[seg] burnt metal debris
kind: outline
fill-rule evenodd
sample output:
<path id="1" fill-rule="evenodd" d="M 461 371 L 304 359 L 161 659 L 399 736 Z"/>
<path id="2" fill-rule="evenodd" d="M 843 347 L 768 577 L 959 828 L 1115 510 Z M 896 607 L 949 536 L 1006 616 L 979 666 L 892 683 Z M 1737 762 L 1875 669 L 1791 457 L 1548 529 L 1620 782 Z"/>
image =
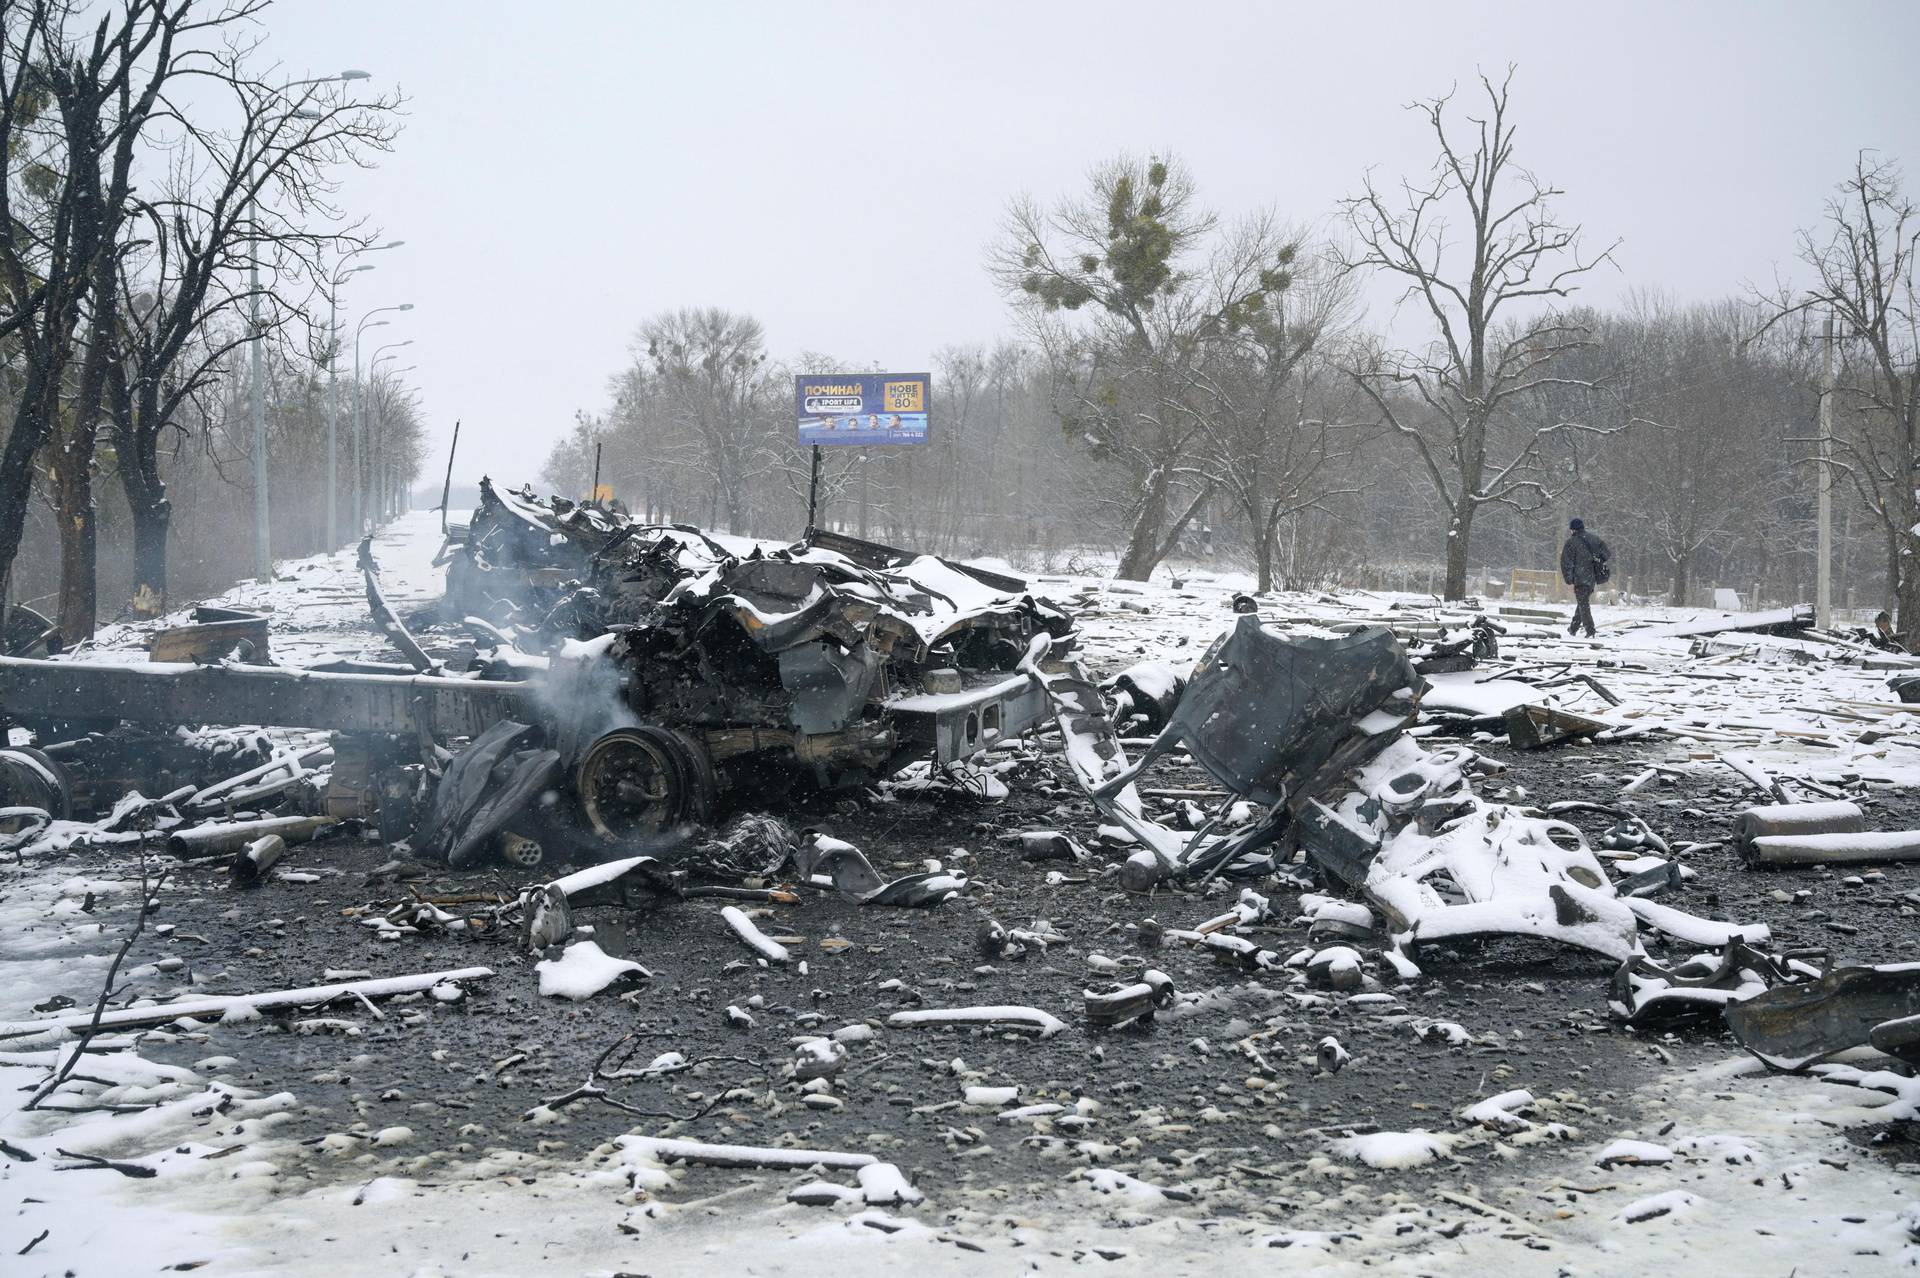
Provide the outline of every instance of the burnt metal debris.
<path id="1" fill-rule="evenodd" d="M 449 558 L 447 603 L 464 617 L 475 612 L 492 632 L 550 660 L 542 691 L 544 717 L 572 784 L 585 832 L 607 844 L 657 836 L 711 819 L 735 790 L 762 784 L 769 770 L 826 790 L 856 788 L 883 779 L 916 759 L 951 765 L 1034 728 L 1047 714 L 1043 695 L 1014 671 L 1035 634 L 1069 640 L 1071 619 L 1013 578 L 838 535 L 816 533 L 808 545 L 736 553 L 695 528 L 636 524 L 602 510 L 498 491 L 486 483 L 479 511 Z"/>
<path id="2" fill-rule="evenodd" d="M 0 657 L 0 704 L 13 721 L 50 728 L 47 739 L 134 725 L 229 724 L 332 729 L 336 754 L 326 808 L 332 816 L 375 819 L 396 840 L 425 812 L 418 848 L 458 866 L 499 846 L 504 832 L 524 857 L 550 841 L 594 859 L 637 841 L 679 839 L 716 818 L 740 792 L 800 783 L 828 791 L 866 787 L 923 758 L 945 768 L 1029 731 L 1050 717 L 1044 692 L 1015 670 L 1037 634 L 1071 648 L 1071 618 L 1006 575 L 830 533 L 788 548 L 734 550 L 694 528 L 640 524 L 600 508 L 499 490 L 483 483 L 480 509 L 443 552 L 448 584 L 443 602 L 409 625 L 388 602 L 368 543 L 359 555 L 371 615 L 413 672 L 294 669 L 229 661 L 115 666 Z M 251 618 L 208 618 L 220 630 L 167 648 L 206 662 L 253 634 Z M 465 671 L 437 649 L 451 624 L 468 635 Z M 508 759 L 493 757 L 501 723 L 523 724 Z M 537 812 L 534 800 L 556 790 L 569 802 Z M 263 660 L 264 641 L 243 655 Z"/>
<path id="3" fill-rule="evenodd" d="M 1880 1026 L 1889 1026 L 1882 1039 L 1902 1047 L 1912 1042 L 1899 1023 L 1920 1016 L 1920 963 L 1876 966 L 1841 966 L 1822 971 L 1816 980 L 1779 985 L 1747 998 L 1729 1002 L 1725 1010 L 1726 1021 L 1739 1043 L 1771 1068 L 1787 1071 L 1800 1071 L 1847 1050 L 1869 1044 Z"/>
<path id="4" fill-rule="evenodd" d="M 151 661 L 162 663 L 187 662 L 207 664 L 230 656 L 242 662 L 265 664 L 270 660 L 270 621 L 265 615 L 241 610 L 201 606 L 191 610 L 192 623 L 157 631 L 149 640 L 148 651 Z M 11 652 L 7 655 L 32 655 Z"/>

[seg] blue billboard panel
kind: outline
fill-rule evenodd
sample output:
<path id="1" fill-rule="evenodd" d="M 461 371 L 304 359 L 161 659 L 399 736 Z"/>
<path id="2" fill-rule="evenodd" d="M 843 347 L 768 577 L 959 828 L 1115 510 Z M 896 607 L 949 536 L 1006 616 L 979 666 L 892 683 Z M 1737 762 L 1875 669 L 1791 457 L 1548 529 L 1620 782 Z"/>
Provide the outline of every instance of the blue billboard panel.
<path id="1" fill-rule="evenodd" d="M 923 444 L 929 441 L 930 377 L 924 373 L 903 374 L 833 374 L 796 377 L 796 407 L 799 441 L 803 445 L 850 445 Z"/>

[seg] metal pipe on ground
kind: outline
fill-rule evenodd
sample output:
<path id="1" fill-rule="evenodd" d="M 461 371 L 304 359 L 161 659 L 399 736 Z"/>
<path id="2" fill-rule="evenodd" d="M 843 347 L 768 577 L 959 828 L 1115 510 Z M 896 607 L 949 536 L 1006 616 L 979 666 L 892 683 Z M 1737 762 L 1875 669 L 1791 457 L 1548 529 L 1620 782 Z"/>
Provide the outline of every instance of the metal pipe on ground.
<path id="1" fill-rule="evenodd" d="M 239 822 L 220 822 L 201 825 L 173 832 L 167 839 L 167 850 L 175 856 L 190 859 L 214 857 L 237 852 L 267 835 L 276 835 L 287 845 L 309 841 L 321 831 L 339 823 L 337 818 L 318 816 L 286 816 Z"/>
<path id="2" fill-rule="evenodd" d="M 1762 805 L 1744 809 L 1735 820 L 1734 841 L 1743 861 L 1750 867 L 1763 864 L 1812 864 L 1818 861 L 1768 860 L 1762 858 L 1756 846 L 1761 839 L 1803 839 L 1837 835 L 1854 836 L 1865 832 L 1865 817 L 1858 805 L 1848 800 L 1813 803 Z M 1776 856 L 1792 855 L 1776 850 Z"/>
<path id="3" fill-rule="evenodd" d="M 428 990 L 437 985 L 482 980 L 494 976 L 492 969 L 480 966 L 392 977 L 362 979 L 339 983 L 251 994 L 219 996 L 107 1010 L 102 1014 L 88 1009 L 37 1020 L 0 1023 L 0 1040 L 82 1029 L 116 1030 L 158 1026 L 185 1017 L 203 1020 L 220 1018 L 235 1013 L 258 1013 L 282 1009 L 318 1007 L 344 998 L 379 998 Z"/>
<path id="4" fill-rule="evenodd" d="M 256 885 L 263 877 L 285 854 L 288 845 L 280 834 L 268 834 L 253 841 L 235 858 L 230 869 L 230 877 L 236 888 Z"/>
<path id="5" fill-rule="evenodd" d="M 1749 866 L 1765 868 L 1920 861 L 1920 831 L 1873 832 L 1762 836 L 1741 847 Z"/>

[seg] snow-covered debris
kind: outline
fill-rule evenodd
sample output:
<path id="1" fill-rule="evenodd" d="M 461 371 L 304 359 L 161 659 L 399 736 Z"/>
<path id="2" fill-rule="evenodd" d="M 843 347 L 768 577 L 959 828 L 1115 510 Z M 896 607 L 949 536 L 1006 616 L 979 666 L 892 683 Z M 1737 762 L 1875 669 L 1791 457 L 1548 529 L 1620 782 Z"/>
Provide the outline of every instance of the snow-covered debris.
<path id="1" fill-rule="evenodd" d="M 1694 1194 L 1681 1190 L 1670 1190 L 1631 1202 L 1618 1212 L 1617 1219 L 1624 1223 L 1637 1224 L 1668 1217 L 1680 1217 L 1691 1213 L 1701 1200 Z"/>
<path id="2" fill-rule="evenodd" d="M 1664 1164 L 1672 1161 L 1676 1154 L 1667 1147 L 1649 1142 L 1622 1138 L 1611 1142 L 1595 1156 L 1595 1163 L 1600 1166 Z"/>
<path id="3" fill-rule="evenodd" d="M 786 947 L 770 938 L 738 907 L 726 906 L 720 912 L 721 917 L 746 946 L 768 962 L 784 965 L 792 962 L 792 955 Z"/>
<path id="4" fill-rule="evenodd" d="M 891 1013 L 887 1024 L 899 1027 L 969 1024 L 999 1025 L 1037 1030 L 1042 1038 L 1050 1037 L 1066 1029 L 1066 1024 L 1045 1011 L 1032 1007 L 1009 1005 L 917 1009 Z"/>
<path id="5" fill-rule="evenodd" d="M 1407 1132 L 1379 1132 L 1344 1138 L 1334 1141 L 1332 1148 L 1339 1155 L 1381 1170 L 1400 1170 L 1420 1166 L 1449 1155 L 1458 1139 L 1453 1136 L 1417 1129 Z"/>
<path id="6" fill-rule="evenodd" d="M 924 1195 L 909 1182 L 898 1167 L 890 1163 L 875 1163 L 859 1167 L 856 1173 L 863 1199 L 870 1205 L 879 1206 L 904 1205 L 923 1201 Z"/>
<path id="7" fill-rule="evenodd" d="M 1535 1104 L 1535 1097 L 1529 1090 L 1513 1089 L 1468 1106 L 1461 1113 L 1462 1120 L 1503 1132 L 1524 1130 L 1533 1124 L 1523 1114 Z"/>
<path id="8" fill-rule="evenodd" d="M 568 945 L 559 958 L 543 960 L 536 964 L 540 995 L 581 1001 L 590 998 L 626 978 L 651 979 L 651 973 L 637 962 L 608 955 L 593 940 L 580 940 Z"/>
<path id="9" fill-rule="evenodd" d="M 1360 989 L 1365 981 L 1361 955 L 1349 946 L 1333 946 L 1318 951 L 1309 958 L 1306 967 L 1309 978 L 1318 984 L 1339 991 L 1354 991 Z"/>

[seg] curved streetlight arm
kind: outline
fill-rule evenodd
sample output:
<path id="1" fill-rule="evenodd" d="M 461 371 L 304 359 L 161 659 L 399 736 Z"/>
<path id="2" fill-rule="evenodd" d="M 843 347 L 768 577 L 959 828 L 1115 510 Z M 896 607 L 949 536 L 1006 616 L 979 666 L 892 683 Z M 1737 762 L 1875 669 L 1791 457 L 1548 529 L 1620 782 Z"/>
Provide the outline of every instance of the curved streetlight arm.
<path id="1" fill-rule="evenodd" d="M 371 73 L 361 70 L 349 69 L 329 76 L 291 81 L 282 87 L 290 88 L 329 83 L 344 82 L 371 78 Z"/>
<path id="2" fill-rule="evenodd" d="M 376 245 L 370 244 L 351 249 L 342 254 L 337 265 L 343 266 L 354 258 L 362 254 L 378 251 L 384 251 L 403 246 L 406 242 L 402 240 L 395 240 L 382 244 Z M 353 268 L 359 270 L 372 269 L 371 265 Z M 343 272 L 342 277 L 346 274 L 352 272 Z"/>
<path id="3" fill-rule="evenodd" d="M 365 313 L 356 329 L 356 349 L 360 334 L 367 327 L 378 325 L 370 324 L 373 317 L 384 313 L 410 311 L 413 307 L 411 303 L 376 308 Z M 386 324 L 390 321 L 378 321 L 378 324 Z"/>

